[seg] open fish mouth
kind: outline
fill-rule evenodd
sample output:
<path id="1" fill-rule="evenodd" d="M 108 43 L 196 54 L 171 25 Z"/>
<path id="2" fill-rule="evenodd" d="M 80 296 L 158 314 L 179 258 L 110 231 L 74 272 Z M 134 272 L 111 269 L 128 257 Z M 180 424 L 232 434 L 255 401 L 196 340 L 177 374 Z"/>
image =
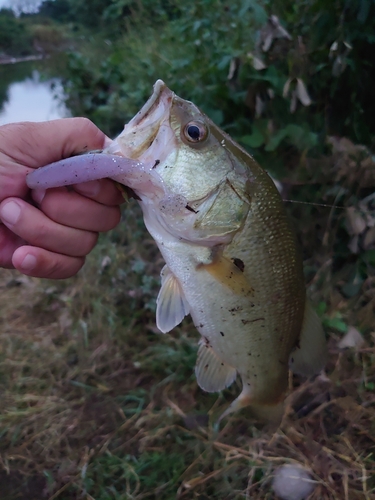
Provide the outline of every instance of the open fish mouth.
<path id="1" fill-rule="evenodd" d="M 153 144 L 155 139 L 163 127 L 169 127 L 168 119 L 175 94 L 170 90 L 162 80 L 157 80 L 154 86 L 153 94 L 151 96 L 138 113 L 125 126 L 123 131 L 117 138 L 103 153 L 118 154 L 130 158 L 135 158 L 144 161 L 141 157 L 148 151 Z M 165 147 L 165 141 L 158 141 L 163 143 L 162 146 Z M 160 135 L 167 135 L 165 132 Z M 151 163 L 152 158 L 148 159 Z"/>
<path id="2" fill-rule="evenodd" d="M 130 121 L 125 127 L 130 127 L 139 126 L 143 124 L 143 128 L 146 128 L 159 119 L 164 117 L 169 110 L 174 94 L 173 92 L 169 90 L 165 83 L 160 79 L 154 84 L 153 93 L 141 109 Z"/>

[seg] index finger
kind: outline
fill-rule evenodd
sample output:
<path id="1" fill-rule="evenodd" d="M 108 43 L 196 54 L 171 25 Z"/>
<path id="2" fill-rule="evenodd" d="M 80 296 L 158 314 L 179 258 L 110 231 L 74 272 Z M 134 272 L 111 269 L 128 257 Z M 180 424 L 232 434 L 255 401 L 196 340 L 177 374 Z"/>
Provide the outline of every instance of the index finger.
<path id="1" fill-rule="evenodd" d="M 102 148 L 106 139 L 105 134 L 89 120 L 85 118 L 67 118 L 42 122 L 23 122 L 0 126 L 0 160 L 2 164 L 12 162 L 32 168 L 36 168 L 61 159 L 80 153 Z"/>

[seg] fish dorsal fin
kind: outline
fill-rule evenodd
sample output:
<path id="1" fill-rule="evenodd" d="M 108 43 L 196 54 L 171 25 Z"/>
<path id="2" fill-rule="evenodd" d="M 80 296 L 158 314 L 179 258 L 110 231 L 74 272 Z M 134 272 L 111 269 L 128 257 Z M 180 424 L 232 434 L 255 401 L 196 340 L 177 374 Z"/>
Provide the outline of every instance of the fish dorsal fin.
<path id="1" fill-rule="evenodd" d="M 204 390 L 208 392 L 217 392 L 222 390 L 232 384 L 236 377 L 237 372 L 235 368 L 232 367 L 220 359 L 206 340 L 202 338 L 200 342 L 195 370 L 196 375 L 199 386 Z"/>
<path id="2" fill-rule="evenodd" d="M 309 301 L 306 302 L 303 324 L 298 347 L 290 354 L 289 364 L 292 371 L 305 376 L 311 376 L 320 372 L 325 366 L 327 359 L 327 349 L 324 331 L 320 320 Z"/>
<path id="3" fill-rule="evenodd" d="M 162 285 L 157 298 L 156 323 L 159 330 L 163 333 L 167 333 L 177 326 L 190 311 L 189 305 L 185 298 L 183 291 L 175 276 L 174 276 L 166 265 L 161 272 Z"/>

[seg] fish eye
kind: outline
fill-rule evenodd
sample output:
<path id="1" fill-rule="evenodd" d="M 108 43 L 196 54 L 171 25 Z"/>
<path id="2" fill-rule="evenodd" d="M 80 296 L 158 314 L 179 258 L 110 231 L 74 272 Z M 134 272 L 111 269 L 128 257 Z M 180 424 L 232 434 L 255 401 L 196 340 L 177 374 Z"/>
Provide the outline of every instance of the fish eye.
<path id="1" fill-rule="evenodd" d="M 187 141 L 193 143 L 198 143 L 203 141 L 207 138 L 208 134 L 208 130 L 207 126 L 203 123 L 198 121 L 193 121 L 186 124 L 183 130 L 183 134 Z"/>

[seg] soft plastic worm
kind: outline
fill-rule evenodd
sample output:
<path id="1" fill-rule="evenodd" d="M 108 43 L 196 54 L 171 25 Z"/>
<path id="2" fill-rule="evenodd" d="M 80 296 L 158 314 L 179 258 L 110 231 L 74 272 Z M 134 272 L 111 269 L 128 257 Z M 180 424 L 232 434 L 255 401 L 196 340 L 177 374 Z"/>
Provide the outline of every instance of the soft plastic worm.
<path id="1" fill-rule="evenodd" d="M 75 184 L 103 178 L 120 176 L 122 175 L 126 176 L 127 172 L 134 171 L 135 168 L 142 168 L 143 165 L 139 161 L 105 153 L 89 153 L 75 156 L 52 163 L 44 167 L 38 169 L 27 175 L 26 182 L 29 188 L 34 189 L 45 189 Z"/>

